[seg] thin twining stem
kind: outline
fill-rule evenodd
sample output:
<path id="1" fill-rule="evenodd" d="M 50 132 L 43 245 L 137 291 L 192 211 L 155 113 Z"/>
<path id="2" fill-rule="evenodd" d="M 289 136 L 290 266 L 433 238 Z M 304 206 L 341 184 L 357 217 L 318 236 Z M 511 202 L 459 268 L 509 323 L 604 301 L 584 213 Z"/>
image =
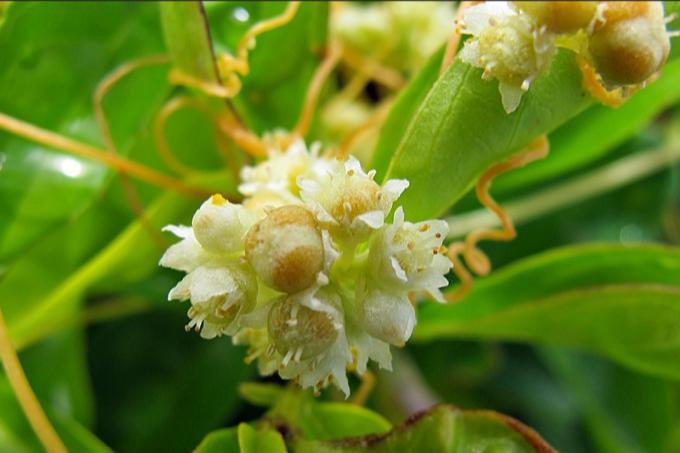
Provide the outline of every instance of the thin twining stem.
<path id="1" fill-rule="evenodd" d="M 112 137 L 107 119 L 103 107 L 103 100 L 108 93 L 120 80 L 139 68 L 147 66 L 168 64 L 170 61 L 167 55 L 152 55 L 150 56 L 142 57 L 126 63 L 117 68 L 103 79 L 96 88 L 93 100 L 95 115 L 106 144 L 109 149 L 114 150 L 116 148 Z"/>
<path id="2" fill-rule="evenodd" d="M 611 107 L 618 107 L 631 95 L 640 89 L 643 85 L 619 88 L 613 90 L 609 90 L 602 84 L 600 76 L 588 60 L 582 56 L 578 55 L 576 59 L 577 63 L 582 74 L 582 86 L 587 90 L 589 94 L 604 105 Z"/>
<path id="3" fill-rule="evenodd" d="M 273 18 L 262 21 L 255 24 L 243 35 L 237 47 L 236 57 L 245 65 L 245 73 L 242 75 L 246 75 L 248 71 L 248 50 L 256 37 L 263 33 L 283 26 L 287 24 L 295 17 L 300 5 L 300 1 L 291 1 L 282 14 Z"/>
<path id="4" fill-rule="evenodd" d="M 28 381 L 15 350 L 11 342 L 2 311 L 0 309 L 0 357 L 10 384 L 24 413 L 41 444 L 48 453 L 59 453 L 67 451 L 59 436 L 47 417 Z"/>
<path id="5" fill-rule="evenodd" d="M 462 31 L 462 22 L 464 11 L 471 6 L 479 2 L 471 1 L 462 1 L 458 6 L 457 12 L 454 21 L 454 27 L 452 34 L 447 43 L 447 45 L 440 70 L 440 76 L 446 70 L 456 56 L 460 42 Z"/>
<path id="6" fill-rule="evenodd" d="M 332 43 L 326 56 L 316 71 L 307 90 L 301 114 L 293 130 L 290 134 L 292 138 L 303 137 L 307 134 L 310 126 L 320 92 L 325 82 L 339 61 L 342 51 L 338 43 Z"/>
<path id="7" fill-rule="evenodd" d="M 31 124 L 0 113 L 0 128 L 24 138 L 57 150 L 66 152 L 100 162 L 119 171 L 130 175 L 154 185 L 204 199 L 210 193 L 203 189 L 191 186 L 147 167 L 114 154 L 54 133 Z"/>
<path id="8" fill-rule="evenodd" d="M 493 180 L 498 176 L 514 169 L 522 167 L 533 161 L 544 158 L 548 154 L 549 146 L 547 136 L 539 136 L 520 153 L 501 163 L 490 166 L 479 179 L 476 186 L 476 193 L 480 203 L 495 214 L 501 220 L 502 230 L 488 230 L 482 229 L 473 231 L 466 237 L 462 247 L 462 254 L 469 269 L 477 275 L 487 275 L 491 269 L 491 264 L 486 254 L 476 246 L 481 240 L 510 241 L 516 237 L 516 232 L 512 220 L 506 212 L 493 198 L 489 193 L 489 189 Z M 463 281 L 459 289 L 446 294 L 448 302 L 457 301 L 469 291 L 472 281 Z M 447 253 L 455 267 L 461 267 L 459 262 L 456 266 L 456 256 L 461 250 L 459 243 L 453 243 Z"/>
<path id="9" fill-rule="evenodd" d="M 290 22 L 295 16 L 299 7 L 299 2 L 295 1 L 289 3 L 284 12 L 280 15 L 257 23 L 250 27 L 240 40 L 236 49 L 235 56 L 225 52 L 217 57 L 217 65 L 218 71 L 223 80 L 223 85 L 229 98 L 235 96 L 241 90 L 241 82 L 238 75 L 245 76 L 250 72 L 250 68 L 248 60 L 249 49 L 254 46 L 256 37 L 263 33 L 283 26 Z"/>
<path id="10" fill-rule="evenodd" d="M 671 143 L 666 147 L 656 150 L 642 151 L 623 158 L 582 175 L 577 176 L 526 196 L 508 202 L 504 204 L 506 210 L 512 217 L 516 223 L 529 221 L 567 207 L 581 201 L 590 199 L 648 176 L 680 160 L 680 147 Z M 479 210 L 447 218 L 450 227 L 449 238 L 460 237 L 480 226 L 491 228 L 498 224 L 498 218 L 485 210 Z"/>
<path id="11" fill-rule="evenodd" d="M 209 117 L 213 123 L 215 120 L 215 115 L 207 104 L 197 99 L 184 96 L 180 96 L 172 99 L 165 104 L 157 115 L 154 125 L 154 135 L 157 151 L 166 164 L 176 172 L 185 176 L 196 172 L 196 170 L 180 161 L 173 153 L 170 148 L 165 133 L 165 125 L 167 121 L 175 112 L 186 107 L 192 107 Z"/>
<path id="12" fill-rule="evenodd" d="M 103 99 L 120 80 L 139 68 L 169 63 L 169 58 L 165 55 L 153 55 L 144 57 L 125 63 L 106 76 L 97 86 L 93 100 L 95 116 L 103 136 L 108 151 L 115 154 L 119 154 L 111 133 L 109 123 L 103 107 Z M 141 198 L 127 175 L 119 172 L 118 176 L 124 191 L 125 196 L 133 212 L 154 242 L 162 250 L 168 247 L 167 241 L 159 234 L 159 229 L 152 224 L 146 215 Z"/>
<path id="13" fill-rule="evenodd" d="M 259 137 L 249 130 L 243 127 L 237 122 L 233 116 L 229 115 L 222 115 L 217 118 L 217 127 L 241 148 L 253 157 L 264 157 L 267 153 L 267 147 Z"/>

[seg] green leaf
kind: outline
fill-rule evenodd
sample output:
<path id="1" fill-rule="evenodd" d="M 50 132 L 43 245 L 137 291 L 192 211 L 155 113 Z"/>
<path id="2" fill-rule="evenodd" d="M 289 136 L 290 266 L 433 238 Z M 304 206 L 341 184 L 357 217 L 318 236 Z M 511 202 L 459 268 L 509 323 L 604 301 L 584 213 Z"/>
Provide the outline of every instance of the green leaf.
<path id="1" fill-rule="evenodd" d="M 0 284 L 0 299 L 5 311 L 10 333 L 15 343 L 21 346 L 34 339 L 34 335 L 51 324 L 63 320 L 75 311 L 89 288 L 96 283 L 129 282 L 145 277 L 156 270 L 160 252 L 152 241 L 147 238 L 148 234 L 140 221 L 133 222 L 101 251 L 83 265 L 79 259 L 72 262 L 64 260 L 64 268 L 52 269 L 51 261 L 44 257 L 55 256 L 67 257 L 73 252 L 58 241 L 45 243 L 43 247 L 39 247 L 9 271 Z M 195 200 L 170 192 L 163 195 L 147 212 L 147 218 L 155 224 L 170 223 L 192 211 L 196 204 Z M 64 228 L 63 235 L 76 245 L 81 239 L 81 235 L 70 235 L 70 228 Z M 17 302 L 20 293 L 22 304 Z M 26 292 L 18 289 L 27 287 Z"/>
<path id="2" fill-rule="evenodd" d="M 196 448 L 193 452 L 197 453 L 239 453 L 241 452 L 239 444 L 238 428 L 234 427 L 234 428 L 223 429 L 215 431 L 207 435 Z"/>
<path id="3" fill-rule="evenodd" d="M 462 411 L 451 406 L 439 405 L 427 411 L 411 417 L 402 425 L 383 435 L 343 439 L 332 441 L 315 441 L 301 440 L 294 446 L 297 453 L 316 452 L 323 453 L 332 452 L 343 453 L 368 451 L 377 452 L 399 452 L 403 451 L 438 452 L 500 451 L 507 452 L 550 452 L 554 451 L 537 433 L 511 418 L 491 411 Z"/>
<path id="4" fill-rule="evenodd" d="M 345 403 L 323 402 L 312 405 L 307 432 L 309 438 L 317 440 L 328 440 L 373 434 L 383 434 L 391 429 L 391 424 L 380 415 L 363 407 Z"/>
<path id="5" fill-rule="evenodd" d="M 274 406 L 281 398 L 285 392 L 285 388 L 279 385 L 254 382 L 244 382 L 239 387 L 239 392 L 242 398 L 254 405 L 268 407 Z"/>
<path id="6" fill-rule="evenodd" d="M 256 47 L 249 52 L 250 73 L 242 79 L 242 90 L 233 102 L 247 124 L 259 134 L 282 128 L 291 129 L 298 119 L 309 83 L 324 53 L 328 23 L 328 4 L 319 2 L 302 2 L 293 20 L 284 26 L 266 32 L 256 38 Z M 287 6 L 287 2 L 225 2 L 210 5 L 207 11 L 216 48 L 220 51 L 234 52 L 237 43 L 248 28 L 259 21 L 280 15 Z M 285 48 L 285 57 L 281 52 Z"/>
<path id="7" fill-rule="evenodd" d="M 294 433 L 300 432 L 306 439 L 322 440 L 369 434 L 379 434 L 388 431 L 391 426 L 382 416 L 365 408 L 345 403 L 320 402 L 312 396 L 310 392 L 301 390 L 293 386 L 289 386 L 274 396 L 273 385 L 250 384 L 242 387 L 248 397 L 253 398 L 258 402 L 264 402 L 268 400 L 273 403 L 271 408 L 266 415 L 266 419 L 271 420 L 275 426 L 285 425 L 288 430 Z"/>
<path id="8" fill-rule="evenodd" d="M 616 147 L 637 134 L 657 115 L 680 100 L 680 58 L 665 65 L 659 78 L 634 95 L 621 106 L 613 109 L 602 105 L 595 105 L 558 128 L 550 136 L 550 153 L 547 158 L 501 176 L 494 183 L 494 192 L 501 193 L 532 185 L 584 167 L 616 149 Z"/>
<path id="9" fill-rule="evenodd" d="M 485 81 L 481 79 L 481 71 L 457 59 L 434 85 L 417 111 L 390 163 L 384 178 L 407 178 L 411 184 L 400 200 L 408 216 L 419 220 L 441 215 L 472 186 L 479 175 L 492 163 L 502 161 L 526 145 L 537 136 L 549 132 L 585 108 L 591 101 L 581 87 L 581 74 L 570 51 L 560 50 L 547 73 L 537 79 L 515 112 L 508 114 L 502 109 L 497 81 Z"/>
<path id="10" fill-rule="evenodd" d="M 420 71 L 400 92 L 380 130 L 379 139 L 373 154 L 371 168 L 376 170 L 377 178 L 382 178 L 385 173 L 393 155 L 398 148 L 419 108 L 439 76 L 444 50 L 442 49 L 434 54 Z"/>
<path id="11" fill-rule="evenodd" d="M 218 79 L 213 56 L 211 40 L 206 16 L 201 1 L 189 1 L 185 2 L 161 2 L 159 6 L 164 37 L 174 65 L 185 74 L 200 80 L 211 83 L 216 83 Z"/>
<path id="12" fill-rule="evenodd" d="M 418 325 L 414 335 L 415 340 L 428 340 L 440 337 L 479 338 L 568 345 L 596 352 L 641 371 L 671 378 L 680 378 L 680 342 L 678 324 L 680 317 L 680 286 L 677 281 L 680 270 L 680 250 L 654 246 L 588 245 L 555 250 L 520 261 L 476 282 L 470 294 L 458 304 L 446 305 L 427 303 L 420 308 Z"/>
<path id="13" fill-rule="evenodd" d="M 100 145 L 102 141 L 93 116 L 92 97 L 97 83 L 115 67 L 133 58 L 162 51 L 156 8 L 152 4 L 92 3 L 16 3 L 8 10 L 6 20 L 0 31 L 0 53 L 3 63 L 0 69 L 0 106 L 3 113 L 85 142 Z M 112 172 L 99 163 L 51 150 L 0 131 L 0 200 L 0 265 L 9 263 L 47 231 L 81 213 L 94 199 L 109 179 Z M 141 119 L 151 113 L 167 90 L 162 70 L 145 70 L 144 77 L 128 77 L 115 96 L 106 97 L 106 110 L 110 117 L 113 135 L 122 153 L 127 153 L 135 137 Z"/>
<path id="14" fill-rule="evenodd" d="M 241 453 L 254 453 L 267 452 L 276 453 L 281 452 L 285 453 L 287 450 L 282 436 L 276 431 L 268 429 L 255 429 L 245 423 L 240 423 L 237 429 L 238 435 L 238 442 Z"/>

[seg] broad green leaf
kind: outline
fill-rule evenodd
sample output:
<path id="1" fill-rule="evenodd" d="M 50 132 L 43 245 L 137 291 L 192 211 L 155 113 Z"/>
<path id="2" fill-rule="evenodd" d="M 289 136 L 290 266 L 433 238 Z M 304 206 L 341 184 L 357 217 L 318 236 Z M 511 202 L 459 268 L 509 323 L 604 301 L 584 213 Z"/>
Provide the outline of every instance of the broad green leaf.
<path id="1" fill-rule="evenodd" d="M 328 4 L 319 2 L 302 2 L 293 20 L 282 27 L 265 32 L 256 38 L 256 45 L 249 53 L 250 73 L 242 78 L 243 89 L 233 101 L 237 109 L 249 126 L 259 134 L 282 128 L 291 129 L 298 119 L 307 88 L 313 74 L 322 59 L 325 50 L 328 21 Z M 238 42 L 248 28 L 259 21 L 280 15 L 287 6 L 287 2 L 226 2 L 209 5 L 207 11 L 213 38 L 218 52 L 228 51 L 233 53 Z"/>
<path id="2" fill-rule="evenodd" d="M 207 435 L 195 449 L 194 453 L 240 453 L 241 451 L 239 446 L 238 427 L 223 429 L 215 431 Z"/>
<path id="3" fill-rule="evenodd" d="M 644 89 L 636 93 L 620 107 L 614 109 L 601 105 L 595 105 L 558 128 L 550 136 L 550 153 L 547 158 L 501 176 L 494 183 L 494 192 L 501 193 L 532 185 L 580 168 L 595 161 L 638 133 L 657 115 L 680 100 L 680 59 L 675 59 L 664 66 L 660 78 L 651 83 Z"/>
<path id="4" fill-rule="evenodd" d="M 419 220 L 442 214 L 472 186 L 479 175 L 491 164 L 505 159 L 529 143 L 538 135 L 550 132 L 586 107 L 591 102 L 581 86 L 581 74 L 570 51 L 560 50 L 546 73 L 537 79 L 515 112 L 508 114 L 502 109 L 497 81 L 485 81 L 481 79 L 481 71 L 456 59 L 434 85 L 417 111 L 390 163 L 384 178 L 407 178 L 411 186 L 400 199 L 408 216 Z"/>
<path id="5" fill-rule="evenodd" d="M 542 347 L 538 352 L 562 386 L 563 392 L 575 400 L 575 406 L 582 415 L 591 435 L 591 448 L 604 453 L 647 453 L 668 451 L 666 447 L 671 429 L 673 414 L 672 408 L 673 393 L 671 384 L 658 378 L 639 374 L 606 361 L 557 347 Z"/>
<path id="6" fill-rule="evenodd" d="M 266 452 L 277 453 L 281 452 L 285 453 L 287 450 L 282 436 L 276 431 L 269 429 L 256 429 L 245 423 L 240 423 L 237 429 L 238 437 L 238 442 L 241 453 L 253 453 Z"/>
<path id="7" fill-rule="evenodd" d="M 91 286 L 110 277 L 120 281 L 128 281 L 141 278 L 156 270 L 157 263 L 160 253 L 153 242 L 148 238 L 148 234 L 140 221 L 135 221 L 112 241 L 109 245 L 62 281 L 58 280 L 40 284 L 39 290 L 35 292 L 30 303 L 24 298 L 23 304 L 17 304 L 16 282 L 29 281 L 33 268 L 29 266 L 13 268 L 0 285 L 0 294 L 4 294 L 2 301 L 17 308 L 7 313 L 7 320 L 13 341 L 21 345 L 30 339 L 33 332 L 40 329 L 48 323 L 56 322 L 71 313 Z M 147 213 L 148 218 L 155 224 L 171 223 L 181 216 L 191 212 L 197 203 L 174 193 L 169 192 L 161 196 Z"/>
<path id="8" fill-rule="evenodd" d="M 242 398 L 254 405 L 268 407 L 274 406 L 281 398 L 285 392 L 285 388 L 279 385 L 254 382 L 244 382 L 239 387 L 239 392 Z"/>
<path id="9" fill-rule="evenodd" d="M 150 4 L 94 3 L 15 3 L 8 11 L 6 20 L 0 31 L 0 53 L 3 63 L 0 69 L 0 112 L 82 141 L 101 146 L 102 141 L 93 116 L 92 97 L 97 84 L 106 74 L 125 62 L 142 55 L 161 52 L 162 46 L 156 8 Z M 55 151 L 0 131 L 0 190 L 0 264 L 7 264 L 49 229 L 76 216 L 89 205 L 107 181 L 111 173 L 101 164 Z M 128 153 L 141 119 L 154 110 L 167 89 L 163 71 L 146 69 L 143 77 L 129 77 L 117 90 L 117 95 L 108 97 L 106 103 L 114 138 L 121 152 Z"/>
<path id="10" fill-rule="evenodd" d="M 383 434 L 391 429 L 390 423 L 378 414 L 360 406 L 344 403 L 324 402 L 312 405 L 307 430 L 308 438 L 319 440 L 328 440 L 374 434 Z"/>
<path id="11" fill-rule="evenodd" d="M 188 1 L 186 2 L 161 2 L 159 6 L 164 37 L 174 65 L 186 75 L 211 83 L 216 83 L 218 79 L 213 57 L 211 40 L 206 16 L 201 1 Z"/>
<path id="12" fill-rule="evenodd" d="M 550 452 L 554 451 L 537 433 L 511 418 L 491 411 L 461 411 L 451 406 L 439 405 L 427 411 L 411 417 L 402 425 L 383 435 L 372 435 L 364 438 L 358 437 L 325 442 L 302 440 L 295 444 L 295 451 L 300 453 L 313 452 L 325 453 L 330 452 L 344 453 L 369 451 L 374 452 L 398 452 L 407 451 L 430 452 L 459 452 L 482 451 L 523 452 Z"/>
<path id="13" fill-rule="evenodd" d="M 283 387 L 272 384 L 252 383 L 243 383 L 239 389 L 244 398 L 253 404 L 270 407 L 265 419 L 271 420 L 277 426 L 283 424 L 292 432 L 301 432 L 306 439 L 322 440 L 361 435 L 383 433 L 390 429 L 390 423 L 377 413 L 362 407 L 346 403 L 325 402 L 319 401 L 307 391 L 303 391 L 294 386 Z"/>
<path id="14" fill-rule="evenodd" d="M 651 246 L 588 245 L 555 250 L 523 260 L 476 282 L 471 293 L 459 304 L 443 305 L 428 303 L 422 305 L 414 340 L 426 340 L 440 337 L 480 338 L 569 345 L 599 353 L 641 371 L 672 378 L 680 377 L 680 340 L 677 336 L 680 313 L 680 253 L 677 249 Z"/>
<path id="15" fill-rule="evenodd" d="M 443 49 L 433 55 L 426 64 L 399 94 L 397 99 L 392 106 L 389 114 L 381 128 L 378 142 L 374 151 L 370 168 L 375 169 L 378 178 L 382 178 L 386 171 L 392 156 L 398 148 L 417 112 L 432 87 L 438 78 L 443 56 Z"/>

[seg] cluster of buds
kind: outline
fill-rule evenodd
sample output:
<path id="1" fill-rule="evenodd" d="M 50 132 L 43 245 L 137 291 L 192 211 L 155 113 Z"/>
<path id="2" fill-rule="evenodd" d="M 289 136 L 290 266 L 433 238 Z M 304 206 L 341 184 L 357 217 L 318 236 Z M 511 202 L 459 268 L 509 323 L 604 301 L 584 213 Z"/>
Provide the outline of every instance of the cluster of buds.
<path id="1" fill-rule="evenodd" d="M 468 8 L 463 15 L 462 32 L 474 36 L 466 42 L 459 56 L 466 63 L 485 69 L 482 78 L 497 78 L 504 108 L 509 114 L 518 107 L 522 94 L 528 90 L 531 84 L 550 64 L 558 46 L 570 47 L 592 64 L 607 89 L 625 88 L 643 84 L 660 69 L 669 54 L 670 46 L 662 2 L 590 2 L 586 1 L 552 2 L 518 2 L 487 2 Z"/>
<path id="2" fill-rule="evenodd" d="M 348 396 L 349 388 L 346 373 L 348 367 L 363 375 L 370 358 L 386 369 L 391 368 L 390 345 L 402 346 L 409 338 L 416 322 L 415 311 L 410 296 L 418 292 L 425 292 L 438 301 L 444 301 L 440 289 L 448 284 L 445 276 L 452 267 L 441 246 L 449 227 L 443 220 L 433 220 L 414 224 L 406 221 L 401 206 L 394 211 L 392 224 L 386 222 L 395 202 L 408 185 L 406 180 L 389 180 L 380 186 L 374 179 L 375 172 L 365 172 L 353 156 L 343 161 L 318 156 L 318 145 L 309 152 L 302 141 L 296 141 L 285 150 L 271 149 L 268 159 L 256 166 L 243 168 L 240 191 L 246 197 L 242 204 L 232 204 L 217 194 L 207 200 L 194 215 L 191 227 L 171 226 L 165 228 L 183 239 L 168 249 L 160 261 L 160 265 L 187 272 L 186 276 L 170 291 L 169 299 L 190 300 L 188 330 L 197 330 L 205 339 L 229 334 L 235 343 L 249 345 L 247 361 L 257 360 L 262 375 L 278 372 L 281 377 L 297 381 L 301 386 L 319 389 L 332 382 Z"/>

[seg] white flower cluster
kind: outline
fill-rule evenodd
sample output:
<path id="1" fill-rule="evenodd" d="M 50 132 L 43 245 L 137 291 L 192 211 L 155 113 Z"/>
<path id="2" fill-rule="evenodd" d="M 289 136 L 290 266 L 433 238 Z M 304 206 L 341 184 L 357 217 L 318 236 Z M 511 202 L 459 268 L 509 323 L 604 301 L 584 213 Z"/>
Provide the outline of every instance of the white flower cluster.
<path id="1" fill-rule="evenodd" d="M 230 334 L 236 343 L 250 345 L 247 361 L 258 359 L 259 370 L 264 376 L 276 372 L 283 378 L 296 380 L 301 386 L 319 389 L 332 382 L 348 396 L 349 392 L 346 370 L 350 368 L 363 375 L 370 358 L 386 369 L 391 369 L 390 344 L 401 346 L 408 340 L 416 322 L 415 311 L 409 296 L 414 292 L 421 291 L 442 302 L 441 288 L 446 286 L 451 263 L 440 251 L 448 229 L 446 221 L 434 220 L 414 224 L 406 221 L 402 207 L 396 209 L 392 224 L 386 224 L 386 218 L 395 202 L 408 185 L 406 180 L 388 180 L 382 186 L 374 181 L 375 172 L 365 172 L 357 160 L 351 157 L 343 161 L 318 156 L 318 146 L 309 152 L 302 141 L 297 141 L 284 151 L 272 149 L 266 162 L 242 170 L 243 184 L 238 188 L 246 198 L 242 204 L 232 204 L 217 194 L 207 200 L 194 215 L 191 227 L 169 226 L 165 228 L 183 240 L 169 248 L 160 261 L 160 265 L 187 272 L 186 276 L 170 291 L 169 299 L 190 300 L 188 329 L 196 329 L 205 339 Z"/>
<path id="2" fill-rule="evenodd" d="M 585 57 L 595 68 L 607 88 L 614 88 L 641 84 L 661 68 L 668 55 L 670 47 L 669 35 L 666 30 L 662 2 L 596 2 L 584 1 L 562 2 L 519 2 L 485 2 L 465 10 L 462 23 L 462 32 L 472 35 L 459 54 L 463 62 L 484 69 L 482 77 L 486 79 L 494 78 L 498 80 L 504 109 L 509 113 L 517 109 L 523 93 L 529 89 L 530 85 L 550 64 L 558 46 L 568 47 Z"/>

